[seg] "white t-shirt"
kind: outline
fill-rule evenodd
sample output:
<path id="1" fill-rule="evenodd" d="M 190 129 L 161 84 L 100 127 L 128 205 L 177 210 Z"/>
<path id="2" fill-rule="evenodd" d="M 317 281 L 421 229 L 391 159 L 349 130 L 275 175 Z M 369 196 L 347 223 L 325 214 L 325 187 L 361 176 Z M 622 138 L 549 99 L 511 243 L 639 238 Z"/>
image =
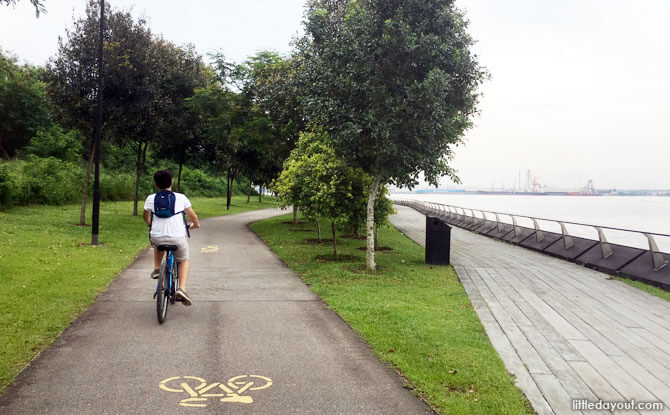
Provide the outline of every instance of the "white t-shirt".
<path id="1" fill-rule="evenodd" d="M 153 220 L 150 232 L 150 237 L 162 237 L 166 236 L 173 237 L 186 237 L 186 231 L 183 214 L 179 213 L 192 206 L 192 205 L 188 198 L 183 194 L 175 192 L 176 199 L 175 202 L 175 215 L 169 218 L 163 218 L 153 215 Z M 156 193 L 148 196 L 144 205 L 144 210 L 154 212 L 154 202 Z"/>

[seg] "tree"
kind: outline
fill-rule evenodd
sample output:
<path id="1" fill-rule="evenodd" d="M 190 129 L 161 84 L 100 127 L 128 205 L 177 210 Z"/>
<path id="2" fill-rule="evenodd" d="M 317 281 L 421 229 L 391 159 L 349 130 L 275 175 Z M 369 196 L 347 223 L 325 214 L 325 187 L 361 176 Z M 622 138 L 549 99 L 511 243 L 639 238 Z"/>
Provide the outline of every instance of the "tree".
<path id="1" fill-rule="evenodd" d="M 301 71 L 307 89 L 303 102 L 309 117 L 326 127 L 338 154 L 352 166 L 361 168 L 373 177 L 367 204 L 367 245 L 366 268 L 374 272 L 374 205 L 379 186 L 388 183 L 412 188 L 421 172 L 429 183 L 436 185 L 441 176 L 446 175 L 457 181 L 457 176 L 449 165 L 454 146 L 460 143 L 464 131 L 471 126 L 470 118 L 475 112 L 478 99 L 477 88 L 487 75 L 470 51 L 473 41 L 466 31 L 467 23 L 462 12 L 455 8 L 453 0 L 311 0 L 307 7 L 304 36 L 297 44 L 302 61 Z"/>
<path id="2" fill-rule="evenodd" d="M 135 137 L 147 128 L 141 118 L 149 114 L 141 109 L 149 106 L 148 102 L 156 97 L 151 92 L 151 75 L 146 73 L 152 69 L 148 64 L 147 54 L 151 44 L 151 35 L 143 20 L 135 21 L 130 13 L 117 11 L 110 7 L 105 7 L 105 31 L 103 35 L 104 49 L 104 98 L 105 106 L 104 123 L 105 139 L 122 143 L 121 137 Z M 80 224 L 84 224 L 89 182 L 94 150 L 93 141 L 93 122 L 95 118 L 97 90 L 97 52 L 99 21 L 99 4 L 94 0 L 89 0 L 85 17 L 74 20 L 72 29 L 66 31 L 66 39 L 59 38 L 58 54 L 48 62 L 45 77 L 48 83 L 48 93 L 54 109 L 54 116 L 63 125 L 71 129 L 77 129 L 90 139 L 89 163 L 83 182 Z M 141 165 L 142 156 L 146 156 L 146 147 L 140 147 L 137 165 Z"/>
<path id="3" fill-rule="evenodd" d="M 46 13 L 46 9 L 44 6 L 44 0 L 30 0 L 30 2 L 35 8 L 37 18 L 38 16 L 39 18 L 40 13 Z M 0 0 L 0 4 L 10 5 L 14 6 L 17 2 L 17 0 Z"/>
<path id="4" fill-rule="evenodd" d="M 351 168 L 340 158 L 336 154 L 326 133 L 321 128 L 315 128 L 311 131 L 302 133 L 296 147 L 284 164 L 284 169 L 272 186 L 279 194 L 283 206 L 293 205 L 299 207 L 306 217 L 316 221 L 319 230 L 319 222 L 325 219 L 330 221 L 333 238 L 333 252 L 337 256 L 337 248 L 335 230 L 337 226 L 351 223 L 353 216 L 360 216 L 360 210 L 364 205 L 373 179 L 358 169 Z M 383 224 L 391 210 L 391 203 L 385 195 L 386 187 L 379 187 L 376 208 L 377 225 Z"/>
<path id="5" fill-rule="evenodd" d="M 238 80 L 236 83 L 253 104 L 255 112 L 262 114 L 268 119 L 269 128 L 265 128 L 263 132 L 267 134 L 262 140 L 257 141 L 255 146 L 258 158 L 254 165 L 245 170 L 244 174 L 261 187 L 275 179 L 281 171 L 283 163 L 297 143 L 300 132 L 305 129 L 305 121 L 299 103 L 299 86 L 296 68 L 297 62 L 292 58 L 284 58 L 275 52 L 269 51 L 262 51 L 250 57 L 244 64 L 237 66 L 235 73 Z"/>
<path id="6" fill-rule="evenodd" d="M 18 66 L 15 59 L 4 55 L 0 49 L 0 157 L 7 159 L 15 155 L 17 150 L 25 146 L 37 131 L 48 126 L 50 122 L 48 103 L 46 99 L 46 92 L 44 83 L 39 80 L 39 70 L 30 66 Z"/>
<path id="7" fill-rule="evenodd" d="M 331 222 L 333 249 L 333 254 L 337 256 L 336 225 L 347 221 L 348 207 L 347 199 L 352 199 L 349 169 L 335 154 L 333 148 L 329 145 L 327 135 L 318 129 L 314 131 L 303 133 L 300 137 L 297 147 L 292 151 L 281 174 L 273 186 L 278 191 L 285 207 L 289 202 L 299 207 L 307 218 L 315 220 L 318 227 L 321 220 L 326 219 Z"/>
<path id="8" fill-rule="evenodd" d="M 205 87 L 211 84 L 213 80 L 212 70 L 204 64 L 202 57 L 195 50 L 193 45 L 179 47 L 158 37 L 153 43 L 153 47 L 156 57 L 156 62 L 160 69 L 158 82 L 161 98 L 155 102 L 159 105 L 156 116 L 161 121 L 152 135 L 154 147 L 158 156 L 177 161 L 179 165 L 179 170 L 177 176 L 177 189 L 180 189 L 182 168 L 188 157 L 198 152 L 201 147 L 198 125 L 199 119 L 196 114 L 189 110 L 186 100 L 194 95 L 196 89 Z"/>
<path id="9" fill-rule="evenodd" d="M 135 150 L 135 190 L 133 214 L 138 215 L 138 207 L 140 180 L 145 168 L 148 150 L 151 144 L 165 154 L 171 152 L 174 159 L 179 156 L 182 138 L 180 131 L 188 121 L 182 116 L 186 113 L 184 99 L 194 94 L 195 87 L 207 85 L 208 75 L 201 57 L 197 54 L 192 46 L 181 48 L 151 33 L 143 19 L 135 20 L 129 12 L 118 11 L 110 7 L 105 9 L 104 64 L 105 138 L 120 146 L 131 145 Z M 63 124 L 78 129 L 91 138 L 93 133 L 92 122 L 96 107 L 97 81 L 96 52 L 99 11 L 97 2 L 91 1 L 88 6 L 85 17 L 74 21 L 73 28 L 67 32 L 67 41 L 59 40 L 59 54 L 49 62 L 47 71 L 50 95 L 58 110 L 57 115 Z M 82 224 L 84 217 L 90 168 L 85 178 L 82 195 Z"/>

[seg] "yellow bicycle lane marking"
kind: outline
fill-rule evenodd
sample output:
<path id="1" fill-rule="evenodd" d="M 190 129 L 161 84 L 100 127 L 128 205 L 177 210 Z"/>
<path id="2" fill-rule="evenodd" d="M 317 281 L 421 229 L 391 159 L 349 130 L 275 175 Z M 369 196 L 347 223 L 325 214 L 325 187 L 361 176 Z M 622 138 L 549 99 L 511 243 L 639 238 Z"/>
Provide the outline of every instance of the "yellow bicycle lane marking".
<path id="1" fill-rule="evenodd" d="M 219 251 L 219 247 L 217 246 L 213 246 L 209 245 L 211 246 L 203 247 L 201 248 L 201 252 L 204 253 L 214 253 Z"/>
<path id="2" fill-rule="evenodd" d="M 191 376 L 175 377 L 167 378 L 160 382 L 159 387 L 166 391 L 176 393 L 185 393 L 189 396 L 180 401 L 180 406 L 189 407 L 206 407 L 209 398 L 219 398 L 220 402 L 227 403 L 241 403 L 250 404 L 254 402 L 252 397 L 247 395 L 241 395 L 248 391 L 254 391 L 269 388 L 274 383 L 271 379 L 263 376 L 255 375 L 241 375 L 230 378 L 226 383 L 215 382 L 210 384 L 202 378 Z"/>

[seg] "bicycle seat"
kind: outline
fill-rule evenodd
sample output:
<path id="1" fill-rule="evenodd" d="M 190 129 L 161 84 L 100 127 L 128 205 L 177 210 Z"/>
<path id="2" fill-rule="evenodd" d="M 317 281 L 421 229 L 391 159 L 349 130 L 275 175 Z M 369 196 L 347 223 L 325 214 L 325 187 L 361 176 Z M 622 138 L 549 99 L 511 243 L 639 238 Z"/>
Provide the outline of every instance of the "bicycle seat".
<path id="1" fill-rule="evenodd" d="M 177 246 L 173 245 L 159 245 L 158 248 L 159 251 L 169 251 L 173 252 L 177 250 L 178 248 Z"/>

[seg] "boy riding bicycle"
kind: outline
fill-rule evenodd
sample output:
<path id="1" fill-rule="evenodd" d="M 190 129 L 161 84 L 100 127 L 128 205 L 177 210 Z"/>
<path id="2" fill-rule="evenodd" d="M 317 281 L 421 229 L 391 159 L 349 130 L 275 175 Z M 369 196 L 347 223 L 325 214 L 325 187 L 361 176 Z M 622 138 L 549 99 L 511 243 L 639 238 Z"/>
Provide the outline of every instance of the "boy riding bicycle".
<path id="1" fill-rule="evenodd" d="M 147 197 L 144 207 L 143 219 L 150 227 L 150 240 L 154 250 L 154 270 L 151 274 L 151 278 L 157 279 L 159 275 L 161 262 L 163 258 L 163 253 L 157 249 L 161 245 L 175 245 L 178 249 L 173 252 L 178 265 L 179 286 L 175 294 L 177 300 L 181 299 L 184 305 L 191 305 L 192 301 L 185 291 L 189 274 L 189 247 L 187 239 L 187 228 L 185 216 L 186 214 L 192 222 L 189 229 L 199 228 L 199 220 L 192 207 L 191 203 L 185 195 L 172 192 L 173 181 L 171 174 L 168 170 L 157 170 L 154 175 L 154 182 L 160 192 Z M 164 214 L 163 202 L 172 212 Z"/>

